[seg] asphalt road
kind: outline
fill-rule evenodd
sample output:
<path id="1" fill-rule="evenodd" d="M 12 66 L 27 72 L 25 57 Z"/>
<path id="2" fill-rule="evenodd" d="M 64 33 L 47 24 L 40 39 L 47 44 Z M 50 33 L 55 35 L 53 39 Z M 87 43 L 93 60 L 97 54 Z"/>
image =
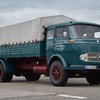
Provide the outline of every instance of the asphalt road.
<path id="1" fill-rule="evenodd" d="M 12 81 L 13 82 L 7 83 L 0 83 L 0 100 L 100 100 L 100 85 L 94 86 L 89 85 L 85 79 L 79 79 L 81 78 L 77 79 L 76 78 L 74 79 L 69 79 L 67 84 L 65 85 L 67 86 L 61 87 L 56 87 L 52 85 L 49 79 L 49 77 L 46 77 L 42 76 L 40 80 L 35 82 L 27 82 L 24 77 L 19 77 L 19 78 L 14 77 Z"/>

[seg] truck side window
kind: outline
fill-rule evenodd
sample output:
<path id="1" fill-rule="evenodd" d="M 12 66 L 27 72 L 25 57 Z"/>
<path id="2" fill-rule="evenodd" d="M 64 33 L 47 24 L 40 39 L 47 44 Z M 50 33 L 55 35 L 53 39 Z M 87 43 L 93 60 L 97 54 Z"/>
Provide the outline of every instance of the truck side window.
<path id="1" fill-rule="evenodd" d="M 60 27 L 62 28 L 57 28 L 56 31 L 56 38 L 64 38 L 63 33 L 64 32 L 66 32 L 66 27 Z"/>
<path id="2" fill-rule="evenodd" d="M 47 39 L 53 39 L 54 30 L 52 29 L 48 31 L 47 34 Z"/>

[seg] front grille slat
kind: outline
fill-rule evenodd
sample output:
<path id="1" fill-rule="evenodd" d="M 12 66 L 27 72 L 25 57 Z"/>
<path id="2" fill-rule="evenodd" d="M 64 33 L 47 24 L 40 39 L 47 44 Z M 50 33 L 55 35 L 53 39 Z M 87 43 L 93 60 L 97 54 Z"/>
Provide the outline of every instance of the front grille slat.
<path id="1" fill-rule="evenodd" d="M 88 56 L 88 61 L 100 62 L 100 53 L 89 53 Z"/>

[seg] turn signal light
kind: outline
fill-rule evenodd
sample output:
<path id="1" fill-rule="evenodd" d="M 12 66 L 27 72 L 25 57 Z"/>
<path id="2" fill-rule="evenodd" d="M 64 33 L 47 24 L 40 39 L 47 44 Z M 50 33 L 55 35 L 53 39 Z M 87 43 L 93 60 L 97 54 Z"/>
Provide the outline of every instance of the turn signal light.
<path id="1" fill-rule="evenodd" d="M 70 43 L 74 43 L 76 41 L 74 40 L 69 40 Z"/>

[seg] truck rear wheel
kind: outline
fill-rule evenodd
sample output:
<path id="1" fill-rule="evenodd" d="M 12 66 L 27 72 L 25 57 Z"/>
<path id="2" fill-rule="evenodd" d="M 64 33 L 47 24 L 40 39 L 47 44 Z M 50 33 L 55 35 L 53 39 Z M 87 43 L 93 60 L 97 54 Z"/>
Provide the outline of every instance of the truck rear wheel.
<path id="1" fill-rule="evenodd" d="M 68 72 L 64 71 L 62 66 L 61 62 L 57 60 L 58 61 L 54 61 L 51 65 L 50 70 L 50 79 L 52 84 L 56 86 L 62 86 L 66 85 L 68 78 Z"/>
<path id="2" fill-rule="evenodd" d="M 11 73 L 6 73 L 5 74 L 4 69 L 2 64 L 0 64 L 0 82 L 10 82 L 12 80 L 13 76 L 13 74 Z"/>
<path id="3" fill-rule="evenodd" d="M 41 75 L 39 74 L 32 73 L 28 73 L 25 75 L 25 79 L 28 81 L 38 81 L 39 80 Z"/>
<path id="4" fill-rule="evenodd" d="M 96 73 L 91 73 L 92 74 L 88 74 L 86 77 L 87 82 L 92 85 L 99 85 L 100 83 L 100 74 Z"/>

